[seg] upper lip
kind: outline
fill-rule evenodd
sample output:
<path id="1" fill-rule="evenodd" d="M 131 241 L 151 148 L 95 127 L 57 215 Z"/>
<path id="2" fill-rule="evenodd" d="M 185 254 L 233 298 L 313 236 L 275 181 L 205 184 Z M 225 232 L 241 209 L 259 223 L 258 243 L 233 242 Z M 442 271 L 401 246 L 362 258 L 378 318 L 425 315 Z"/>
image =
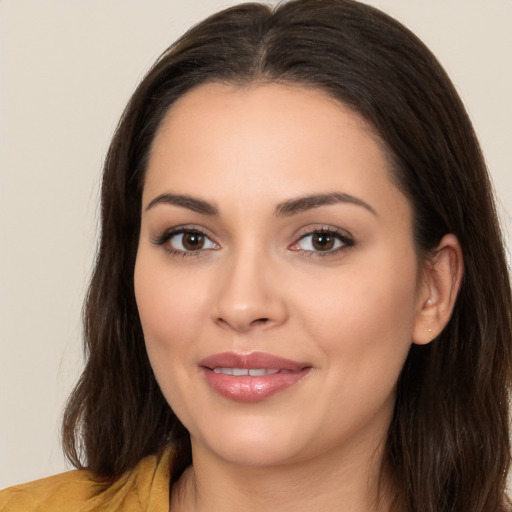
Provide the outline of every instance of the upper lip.
<path id="1" fill-rule="evenodd" d="M 216 368 L 231 368 L 254 369 L 268 369 L 285 370 L 295 372 L 300 371 L 311 366 L 311 364 L 303 362 L 299 362 L 283 358 L 266 353 L 260 352 L 254 352 L 247 354 L 242 354 L 231 352 L 225 352 L 211 355 L 205 358 L 199 362 L 199 366 L 212 370 Z"/>

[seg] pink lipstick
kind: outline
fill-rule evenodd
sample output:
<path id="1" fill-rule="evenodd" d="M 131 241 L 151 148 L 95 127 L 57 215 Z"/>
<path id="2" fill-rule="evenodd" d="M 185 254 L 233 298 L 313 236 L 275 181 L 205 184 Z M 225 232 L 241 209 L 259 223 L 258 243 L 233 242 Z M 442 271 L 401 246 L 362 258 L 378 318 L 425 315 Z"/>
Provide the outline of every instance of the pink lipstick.
<path id="1" fill-rule="evenodd" d="M 211 388 L 222 396 L 236 401 L 251 402 L 262 400 L 289 387 L 298 382 L 312 369 L 311 364 L 294 361 L 259 352 L 255 352 L 248 354 L 238 354 L 229 352 L 212 355 L 202 360 L 199 365 L 202 369 Z"/>

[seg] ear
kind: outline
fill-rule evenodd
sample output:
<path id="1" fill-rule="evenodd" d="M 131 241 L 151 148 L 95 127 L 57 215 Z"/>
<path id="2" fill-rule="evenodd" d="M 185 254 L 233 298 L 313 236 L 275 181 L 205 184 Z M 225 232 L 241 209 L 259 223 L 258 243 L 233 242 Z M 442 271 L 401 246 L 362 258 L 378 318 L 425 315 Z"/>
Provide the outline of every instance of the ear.
<path id="1" fill-rule="evenodd" d="M 452 234 L 444 236 L 432 256 L 425 262 L 419 287 L 417 311 L 413 333 L 413 344 L 427 344 L 440 334 L 450 319 L 461 284 L 463 273 L 463 258 L 460 244 L 456 236 Z"/>

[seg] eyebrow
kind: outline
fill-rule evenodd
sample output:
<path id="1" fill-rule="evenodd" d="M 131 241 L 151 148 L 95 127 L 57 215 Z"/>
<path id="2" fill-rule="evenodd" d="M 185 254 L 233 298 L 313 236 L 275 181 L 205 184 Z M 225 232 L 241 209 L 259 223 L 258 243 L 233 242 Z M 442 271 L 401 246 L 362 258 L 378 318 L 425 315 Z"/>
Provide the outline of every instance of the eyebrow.
<path id="1" fill-rule="evenodd" d="M 315 194 L 301 197 L 285 201 L 279 204 L 276 208 L 274 214 L 278 217 L 289 217 L 318 207 L 331 205 L 339 203 L 346 204 L 353 204 L 364 208 L 376 216 L 378 216 L 375 210 L 363 200 L 348 194 L 339 192 L 331 192 L 333 193 Z M 207 201 L 193 197 L 189 195 L 165 193 L 156 197 L 150 202 L 146 208 L 147 211 L 160 204 L 168 204 L 188 209 L 200 214 L 211 216 L 219 216 L 219 211 L 217 206 Z"/>
<path id="2" fill-rule="evenodd" d="M 219 216 L 219 210 L 215 205 L 204 200 L 198 199 L 188 195 L 164 193 L 158 196 L 151 201 L 146 208 L 147 211 L 160 204 L 167 204 L 182 207 L 193 211 L 200 214 L 212 216 Z"/>
<path id="3" fill-rule="evenodd" d="M 318 194 L 310 195 L 288 200 L 279 204 L 276 208 L 275 215 L 279 217 L 286 217 L 301 213 L 311 209 L 317 208 L 322 206 L 331 205 L 339 203 L 346 204 L 353 204 L 364 208 L 376 216 L 378 216 L 377 212 L 366 202 L 358 198 L 348 194 L 339 192 L 331 192 L 333 193 Z"/>

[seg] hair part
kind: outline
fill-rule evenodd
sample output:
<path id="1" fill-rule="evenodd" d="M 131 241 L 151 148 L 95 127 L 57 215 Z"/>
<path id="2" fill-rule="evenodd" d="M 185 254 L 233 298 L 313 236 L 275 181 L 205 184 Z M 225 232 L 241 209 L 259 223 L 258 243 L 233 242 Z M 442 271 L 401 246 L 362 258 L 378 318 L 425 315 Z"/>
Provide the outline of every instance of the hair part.
<path id="1" fill-rule="evenodd" d="M 152 142 L 164 117 L 177 99 L 199 85 L 217 81 L 241 86 L 264 82 L 293 84 L 321 90 L 361 115 L 380 137 L 392 163 L 394 181 L 411 202 L 414 214 L 414 237 L 419 256 L 428 259 L 445 233 L 457 235 L 464 255 L 465 275 L 451 320 L 435 341 L 425 346 L 413 345 L 398 382 L 396 404 L 386 443 L 383 470 L 393 483 L 395 510 L 422 512 L 495 512 L 504 510 L 504 492 L 509 463 L 509 393 L 511 360 L 512 305 L 508 271 L 488 173 L 471 122 L 449 78 L 429 50 L 410 31 L 377 9 L 351 0 L 294 0 L 272 9 L 260 4 L 245 4 L 222 11 L 192 28 L 160 57 L 135 91 L 120 121 L 105 161 L 101 199 L 101 239 L 84 311 L 86 367 L 67 405 L 63 423 L 64 450 L 71 463 L 112 479 L 131 468 L 145 455 L 157 453 L 173 442 L 179 451 L 176 475 L 191 462 L 189 435 L 162 396 L 148 360 L 134 295 L 133 274 L 138 242 L 144 176 Z"/>

